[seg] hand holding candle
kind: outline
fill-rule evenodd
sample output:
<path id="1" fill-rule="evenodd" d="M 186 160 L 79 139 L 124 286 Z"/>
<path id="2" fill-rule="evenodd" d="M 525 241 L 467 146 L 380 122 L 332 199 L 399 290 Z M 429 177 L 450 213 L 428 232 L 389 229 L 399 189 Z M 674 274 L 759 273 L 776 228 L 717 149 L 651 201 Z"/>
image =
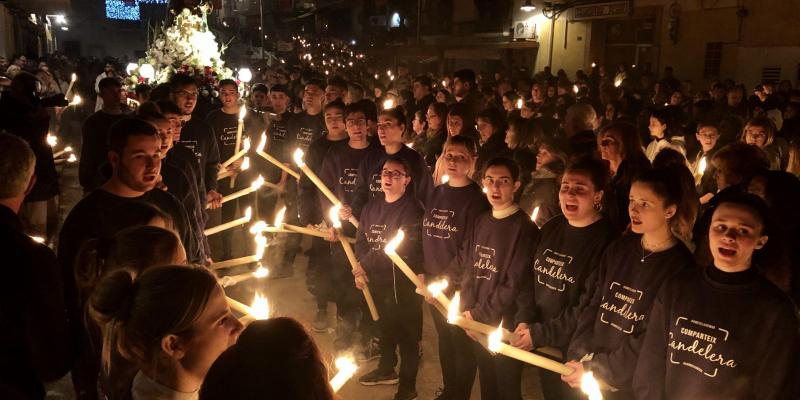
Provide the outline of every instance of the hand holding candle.
<path id="1" fill-rule="evenodd" d="M 341 222 L 338 216 L 341 205 L 336 205 L 329 210 L 329 215 L 338 238 L 341 244 L 353 271 L 356 270 L 356 266 L 358 263 L 353 250 L 350 244 L 341 233 Z M 361 277 L 355 277 L 361 288 L 362 293 L 368 306 L 372 319 L 376 322 L 379 318 L 378 311 L 366 281 Z"/>
<path id="2" fill-rule="evenodd" d="M 221 203 L 223 203 L 239 198 L 256 191 L 266 184 L 264 179 L 260 174 L 257 179 L 252 182 L 250 187 L 241 190 L 233 193 L 229 195 L 222 197 Z M 210 203 L 206 207 L 208 210 L 210 207 Z"/>
<path id="3" fill-rule="evenodd" d="M 341 202 L 329 189 L 315 173 L 308 167 L 304 161 L 304 152 L 299 148 L 295 150 L 293 157 L 295 162 L 302 171 L 314 184 L 320 191 L 333 205 L 341 207 Z M 358 229 L 358 221 L 352 216 L 347 220 L 350 222 Z"/>

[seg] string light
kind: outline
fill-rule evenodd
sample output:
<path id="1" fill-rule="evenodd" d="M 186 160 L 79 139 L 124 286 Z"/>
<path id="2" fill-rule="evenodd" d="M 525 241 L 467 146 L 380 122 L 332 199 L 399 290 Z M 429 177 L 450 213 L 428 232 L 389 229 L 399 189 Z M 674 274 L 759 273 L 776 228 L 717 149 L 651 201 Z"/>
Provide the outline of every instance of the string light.
<path id="1" fill-rule="evenodd" d="M 122 0 L 105 0 L 105 7 L 106 17 L 110 19 L 125 20 L 137 21 L 141 19 L 139 1 L 128 3 Z"/>

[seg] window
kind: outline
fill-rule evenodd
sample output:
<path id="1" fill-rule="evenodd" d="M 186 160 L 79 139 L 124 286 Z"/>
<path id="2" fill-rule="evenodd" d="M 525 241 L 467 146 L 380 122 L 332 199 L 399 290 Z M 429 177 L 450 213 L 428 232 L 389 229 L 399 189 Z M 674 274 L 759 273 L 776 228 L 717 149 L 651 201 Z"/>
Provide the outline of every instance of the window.
<path id="1" fill-rule="evenodd" d="M 709 42 L 706 46 L 704 70 L 703 74 L 704 78 L 715 78 L 719 77 L 722 57 L 722 42 Z"/>
<path id="2" fill-rule="evenodd" d="M 781 75 L 781 67 L 777 66 L 766 66 L 761 68 L 761 82 L 767 83 L 768 82 L 775 83 L 780 81 Z"/>

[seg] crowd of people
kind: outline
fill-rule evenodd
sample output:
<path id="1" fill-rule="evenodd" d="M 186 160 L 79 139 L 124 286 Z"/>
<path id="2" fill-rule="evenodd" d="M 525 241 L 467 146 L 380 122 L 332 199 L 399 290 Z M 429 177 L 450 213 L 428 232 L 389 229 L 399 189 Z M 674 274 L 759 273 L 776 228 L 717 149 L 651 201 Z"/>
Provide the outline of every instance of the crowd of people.
<path id="1" fill-rule="evenodd" d="M 250 85 L 226 78 L 209 93 L 190 76 L 176 74 L 166 83 L 125 88 L 113 63 L 97 63 L 81 72 L 94 86 L 79 89 L 87 104 L 67 104 L 62 71 L 45 79 L 41 62 L 34 70 L 18 57 L 3 71 L 12 76 L 0 103 L 0 175 L 0 243 L 7 257 L 1 293 L 0 398 L 44 399 L 44 384 L 70 372 L 78 399 L 333 399 L 329 366 L 307 329 L 293 318 L 281 317 L 242 324 L 231 312 L 213 262 L 235 258 L 234 229 L 208 239 L 203 230 L 233 219 L 249 204 L 259 220 L 273 221 L 278 208 L 286 206 L 286 222 L 327 231 L 329 237 L 309 240 L 306 284 L 318 307 L 310 331 L 333 334 L 336 353 L 356 352 L 360 362 L 378 359 L 377 367 L 356 378 L 361 386 L 397 385 L 396 399 L 470 399 L 477 373 L 481 399 L 522 399 L 522 362 L 487 350 L 481 334 L 449 324 L 429 294 L 420 294 L 383 251 L 400 229 L 406 236 L 396 251 L 424 283 L 447 279 L 446 297 L 461 296 L 461 317 L 511 331 L 510 345 L 530 352 L 555 349 L 573 373 L 564 375 L 538 370 L 544 399 L 578 399 L 582 376 L 589 371 L 609 388 L 609 399 L 757 398 L 786 399 L 799 397 L 798 308 L 800 297 L 800 114 L 800 92 L 788 82 L 759 84 L 750 96 L 743 85 L 727 79 L 699 89 L 677 79 L 668 66 L 661 77 L 620 65 L 612 75 L 602 65 L 568 78 L 566 71 L 482 75 L 465 68 L 443 78 L 424 73 L 412 77 L 408 64 L 399 66 L 395 74 L 322 74 L 306 65 L 263 69 Z M 79 182 L 85 193 L 59 228 L 47 203 L 59 194 L 58 175 L 46 137 L 51 130 L 80 148 Z M 295 148 L 305 151 L 305 163 L 341 202 L 339 231 L 328 211 L 334 205 L 305 173 L 298 179 L 261 157 L 229 162 L 237 151 L 239 119 L 254 148 L 265 131 L 267 153 L 292 168 Z M 417 393 L 416 381 L 422 354 L 423 307 L 428 307 L 437 333 L 442 386 L 437 393 Z M 303 242 L 300 235 L 286 234 L 280 265 L 272 266 L 270 280 L 293 276 Z M 221 201 L 224 196 L 247 187 L 258 174 L 274 185 L 257 192 L 254 200 Z M 356 237 L 353 268 L 336 235 Z M 361 292 L 368 285 L 380 317 L 373 322 Z M 27 236 L 35 232 L 56 244 L 56 252 Z M 334 324 L 326 311 L 330 302 L 337 306 Z"/>

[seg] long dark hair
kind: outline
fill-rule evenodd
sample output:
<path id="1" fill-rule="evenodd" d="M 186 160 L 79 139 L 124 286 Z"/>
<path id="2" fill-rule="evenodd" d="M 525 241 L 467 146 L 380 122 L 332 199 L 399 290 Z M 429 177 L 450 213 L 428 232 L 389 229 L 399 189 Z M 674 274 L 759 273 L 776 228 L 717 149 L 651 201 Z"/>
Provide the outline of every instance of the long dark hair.
<path id="1" fill-rule="evenodd" d="M 334 396 L 328 381 L 328 369 L 323 361 L 320 350 L 309 334 L 297 320 L 285 317 L 281 317 L 252 322 L 240 336 L 236 344 L 224 352 L 214 363 L 206 376 L 200 392 L 200 399 L 205 400 L 275 399 L 290 400 L 332 400 Z"/>
<path id="2" fill-rule="evenodd" d="M 633 183 L 639 183 L 647 185 L 664 203 L 664 207 L 675 206 L 676 210 L 675 214 L 670 218 L 668 222 L 671 232 L 684 241 L 690 236 L 690 232 L 685 232 L 692 229 L 692 224 L 686 225 L 685 221 L 694 221 L 696 217 L 697 208 L 689 205 L 696 201 L 696 194 L 694 191 L 688 192 L 682 186 L 676 166 L 671 165 L 664 168 L 657 168 L 651 169 L 640 174 L 634 178 Z"/>

